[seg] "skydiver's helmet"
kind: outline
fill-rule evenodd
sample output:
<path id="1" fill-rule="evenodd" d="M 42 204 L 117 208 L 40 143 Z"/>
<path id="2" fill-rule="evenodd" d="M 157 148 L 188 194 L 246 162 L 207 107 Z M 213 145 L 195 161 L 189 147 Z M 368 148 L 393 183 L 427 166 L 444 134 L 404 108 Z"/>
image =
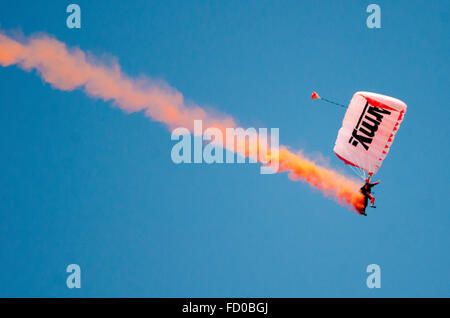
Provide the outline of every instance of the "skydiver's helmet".
<path id="1" fill-rule="evenodd" d="M 364 182 L 369 183 L 370 181 L 370 179 L 368 178 L 364 180 L 366 181 Z"/>

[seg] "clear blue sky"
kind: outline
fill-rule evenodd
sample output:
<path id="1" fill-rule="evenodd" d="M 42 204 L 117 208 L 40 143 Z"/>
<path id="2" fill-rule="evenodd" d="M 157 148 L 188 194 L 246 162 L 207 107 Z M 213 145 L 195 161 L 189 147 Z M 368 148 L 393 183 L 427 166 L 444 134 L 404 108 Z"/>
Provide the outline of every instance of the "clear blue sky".
<path id="1" fill-rule="evenodd" d="M 67 1 L 14 1 L 2 4 L 0 25 L 3 30 L 19 30 L 26 35 L 40 31 L 56 36 L 60 40 L 96 54 L 117 57 L 125 73 L 163 79 L 183 93 L 186 98 L 233 115 L 244 126 L 280 128 L 280 142 L 328 163 L 332 167 L 350 175 L 352 171 L 334 156 L 332 151 L 344 110 L 309 100 L 312 90 L 346 104 L 356 90 L 367 90 L 403 99 L 409 108 L 393 147 L 379 172 L 382 183 L 375 189 L 378 208 L 362 218 L 321 195 L 306 184 L 290 181 L 286 175 L 260 175 L 258 165 L 175 165 L 169 157 L 173 143 L 166 128 L 138 114 L 127 115 L 110 104 L 87 97 L 81 91 L 65 92 L 53 89 L 37 76 L 14 67 L 0 68 L 0 287 L 0 297 L 316 297 L 391 297 L 450 297 L 450 218 L 448 204 L 449 162 L 449 1 L 375 1 L 381 6 L 382 30 L 366 28 L 366 1 L 76 1 L 82 9 L 82 30 L 70 30 L 65 26 Z M 72 291 L 65 286 L 67 264 L 80 264 L 82 272 L 82 289 Z M 366 266 L 373 263 L 381 265 L 382 289 L 371 290 L 366 287 Z"/>

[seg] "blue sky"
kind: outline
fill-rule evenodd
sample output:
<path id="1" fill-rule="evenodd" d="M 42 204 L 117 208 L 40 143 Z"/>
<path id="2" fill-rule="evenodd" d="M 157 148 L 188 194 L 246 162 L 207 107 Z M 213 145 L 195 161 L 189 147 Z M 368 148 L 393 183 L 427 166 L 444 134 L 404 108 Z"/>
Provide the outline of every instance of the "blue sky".
<path id="1" fill-rule="evenodd" d="M 53 89 L 37 76 L 14 67 L 0 68 L 0 183 L 0 296 L 7 297 L 450 297 L 449 212 L 447 205 L 449 137 L 449 3 L 445 1 L 377 1 L 381 8 L 382 29 L 367 29 L 366 1 L 77 1 L 82 10 L 82 29 L 72 31 L 65 26 L 67 1 L 17 1 L 4 4 L 0 13 L 0 28 L 24 33 L 45 32 L 100 57 L 117 56 L 125 74 L 163 79 L 180 91 L 188 99 L 232 115 L 243 126 L 280 128 L 280 141 L 349 175 L 353 174 L 331 151 L 345 112 L 328 104 L 310 102 L 312 90 L 346 104 L 356 90 L 364 90 L 394 96 L 407 102 L 408 112 L 387 159 L 377 175 L 383 181 L 375 190 L 378 209 L 369 211 L 369 217 L 360 217 L 301 182 L 291 182 L 285 174 L 260 175 L 258 165 L 175 165 L 169 156 L 173 143 L 166 128 L 138 114 L 127 115 L 107 103 L 89 98 L 80 91 L 66 92 Z M 73 263 L 81 265 L 82 289 L 67 289 L 65 266 Z M 381 289 L 366 288 L 366 266 L 373 263 L 381 265 Z"/>

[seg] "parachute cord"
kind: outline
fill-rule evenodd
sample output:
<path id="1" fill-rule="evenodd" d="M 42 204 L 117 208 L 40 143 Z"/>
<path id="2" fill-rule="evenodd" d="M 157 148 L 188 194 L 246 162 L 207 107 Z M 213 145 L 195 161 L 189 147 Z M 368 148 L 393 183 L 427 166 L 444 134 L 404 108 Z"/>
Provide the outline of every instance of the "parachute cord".
<path id="1" fill-rule="evenodd" d="M 364 170 L 355 167 L 351 165 L 350 166 L 355 173 L 357 175 L 363 180 L 365 180 L 365 175 Z"/>
<path id="2" fill-rule="evenodd" d="M 341 104 L 327 99 L 322 97 L 320 97 L 320 99 L 332 104 L 339 106 L 343 108 L 347 108 L 348 107 Z"/>
<path id="3" fill-rule="evenodd" d="M 366 177 L 367 179 L 366 171 L 364 169 L 360 168 L 361 164 L 361 159 L 358 155 L 357 157 L 354 158 L 355 163 L 359 166 L 354 168 L 356 169 L 356 170 L 361 179 L 365 181 Z"/>
<path id="4" fill-rule="evenodd" d="M 362 178 L 365 182 L 366 177 L 367 179 L 366 173 L 362 168 L 361 171 Z"/>
<path id="5" fill-rule="evenodd" d="M 367 178 L 367 176 L 365 171 L 363 170 L 362 169 L 363 179 L 366 180 Z"/>

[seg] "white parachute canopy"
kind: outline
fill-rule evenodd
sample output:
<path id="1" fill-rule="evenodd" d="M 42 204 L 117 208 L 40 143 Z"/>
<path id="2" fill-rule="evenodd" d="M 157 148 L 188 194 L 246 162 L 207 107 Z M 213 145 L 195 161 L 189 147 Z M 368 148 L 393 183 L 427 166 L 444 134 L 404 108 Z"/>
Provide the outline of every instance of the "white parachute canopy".
<path id="1" fill-rule="evenodd" d="M 387 96 L 379 94 L 367 92 L 357 92 L 354 95 L 348 107 L 336 140 L 334 151 L 338 157 L 346 163 L 361 170 L 358 170 L 361 177 L 366 178 L 365 172 L 371 175 L 377 172 L 387 155 L 402 121 L 407 108 L 406 104 L 400 100 Z"/>

